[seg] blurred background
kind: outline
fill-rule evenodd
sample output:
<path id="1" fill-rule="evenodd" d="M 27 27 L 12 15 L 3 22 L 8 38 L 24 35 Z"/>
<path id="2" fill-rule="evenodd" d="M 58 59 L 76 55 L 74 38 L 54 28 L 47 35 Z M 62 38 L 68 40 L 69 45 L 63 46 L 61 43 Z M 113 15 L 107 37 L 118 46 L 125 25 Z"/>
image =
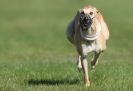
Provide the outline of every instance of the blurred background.
<path id="1" fill-rule="evenodd" d="M 107 50 L 103 55 L 95 71 L 93 72 L 89 72 L 92 85 L 89 90 L 94 91 L 123 91 L 133 91 L 132 83 L 133 85 L 133 34 L 133 12 L 132 0 L 70 0 L 15 0 L 0 0 L 0 90 L 3 91 L 53 91 L 65 91 L 69 90 L 71 91 L 86 90 L 83 86 L 82 74 L 77 72 L 76 65 L 76 52 L 74 47 L 66 40 L 65 32 L 67 25 L 75 15 L 78 9 L 82 8 L 84 6 L 89 4 L 97 7 L 103 15 L 108 26 L 110 31 L 110 39 L 108 42 L 108 46 Z M 90 63 L 90 60 L 87 61 Z"/>

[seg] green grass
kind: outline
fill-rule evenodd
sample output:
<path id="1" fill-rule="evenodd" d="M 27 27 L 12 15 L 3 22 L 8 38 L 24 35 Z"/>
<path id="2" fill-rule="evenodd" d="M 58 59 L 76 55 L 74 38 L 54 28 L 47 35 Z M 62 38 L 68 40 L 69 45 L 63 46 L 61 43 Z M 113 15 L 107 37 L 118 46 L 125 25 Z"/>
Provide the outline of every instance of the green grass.
<path id="1" fill-rule="evenodd" d="M 133 47 L 133 26 L 132 28 L 133 20 L 133 9 L 132 5 L 133 1 L 129 0 L 109 0 L 111 1 L 105 0 L 59 0 L 53 1 L 55 0 L 1 0 L 0 3 L 0 91 L 133 91 Z M 94 71 L 89 71 L 90 78 L 91 82 L 91 88 L 85 88 L 83 83 L 82 74 L 77 71 L 76 66 L 76 52 L 74 47 L 69 43 L 65 37 L 65 30 L 68 23 L 76 13 L 77 10 L 87 4 L 95 5 L 103 14 L 108 25 L 111 34 L 110 39 L 108 42 L 108 48 L 101 58 L 98 65 Z M 91 62 L 88 60 L 89 64 Z"/>

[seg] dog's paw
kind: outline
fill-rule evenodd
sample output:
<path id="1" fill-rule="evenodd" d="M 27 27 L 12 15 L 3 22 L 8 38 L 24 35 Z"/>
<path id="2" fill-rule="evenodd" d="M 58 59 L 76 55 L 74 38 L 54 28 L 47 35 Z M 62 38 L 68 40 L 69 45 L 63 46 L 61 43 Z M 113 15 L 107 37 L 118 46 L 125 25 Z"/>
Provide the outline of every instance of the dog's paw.
<path id="1" fill-rule="evenodd" d="M 91 61 L 91 69 L 95 69 L 96 65 L 96 63 L 95 65 L 93 61 Z"/>
<path id="2" fill-rule="evenodd" d="M 83 69 L 82 68 L 81 62 L 78 62 L 77 64 L 77 68 L 79 72 Z"/>
<path id="3" fill-rule="evenodd" d="M 90 87 L 90 82 L 86 82 L 88 83 L 85 83 L 85 87 Z"/>
<path id="4" fill-rule="evenodd" d="M 93 66 L 91 66 L 92 71 L 94 68 L 95 70 L 95 68 L 94 64 Z"/>
<path id="5" fill-rule="evenodd" d="M 78 71 L 81 72 L 82 70 L 82 66 L 77 66 Z"/>

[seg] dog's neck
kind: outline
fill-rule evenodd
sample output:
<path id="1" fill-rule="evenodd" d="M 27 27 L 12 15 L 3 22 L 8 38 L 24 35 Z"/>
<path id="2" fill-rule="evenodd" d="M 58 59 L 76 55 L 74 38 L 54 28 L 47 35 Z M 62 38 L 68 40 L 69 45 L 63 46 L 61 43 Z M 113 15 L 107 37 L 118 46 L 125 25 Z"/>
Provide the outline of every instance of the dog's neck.
<path id="1" fill-rule="evenodd" d="M 95 33 L 94 29 L 91 27 L 86 30 L 83 30 L 81 27 L 81 31 L 82 31 L 84 35 L 90 35 L 88 36 L 92 35 L 96 34 Z"/>
<path id="2" fill-rule="evenodd" d="M 96 29 L 92 28 L 92 26 L 87 30 L 84 31 L 80 26 L 80 33 L 82 38 L 89 41 L 96 40 L 98 37 L 101 31 L 101 26 L 98 20 L 96 20 L 96 28 L 94 28 Z"/>

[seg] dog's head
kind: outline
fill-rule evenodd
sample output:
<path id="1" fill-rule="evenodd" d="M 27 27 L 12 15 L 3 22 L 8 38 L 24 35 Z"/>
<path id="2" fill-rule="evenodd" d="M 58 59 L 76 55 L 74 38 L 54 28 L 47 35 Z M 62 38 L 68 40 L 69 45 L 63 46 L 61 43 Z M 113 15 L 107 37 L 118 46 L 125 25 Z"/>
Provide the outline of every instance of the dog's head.
<path id="1" fill-rule="evenodd" d="M 85 11 L 82 11 L 80 14 L 79 18 L 79 22 L 81 27 L 83 30 L 88 30 L 86 29 L 90 28 L 90 25 L 91 27 L 93 20 L 92 22 L 92 18 L 87 14 L 83 12 Z"/>
<path id="2" fill-rule="evenodd" d="M 89 6 L 87 7 L 86 7 L 82 9 L 81 8 L 78 12 L 79 20 L 80 25 L 83 30 L 88 30 L 91 26 L 93 22 L 93 17 L 94 19 L 98 11 L 97 9 Z"/>

